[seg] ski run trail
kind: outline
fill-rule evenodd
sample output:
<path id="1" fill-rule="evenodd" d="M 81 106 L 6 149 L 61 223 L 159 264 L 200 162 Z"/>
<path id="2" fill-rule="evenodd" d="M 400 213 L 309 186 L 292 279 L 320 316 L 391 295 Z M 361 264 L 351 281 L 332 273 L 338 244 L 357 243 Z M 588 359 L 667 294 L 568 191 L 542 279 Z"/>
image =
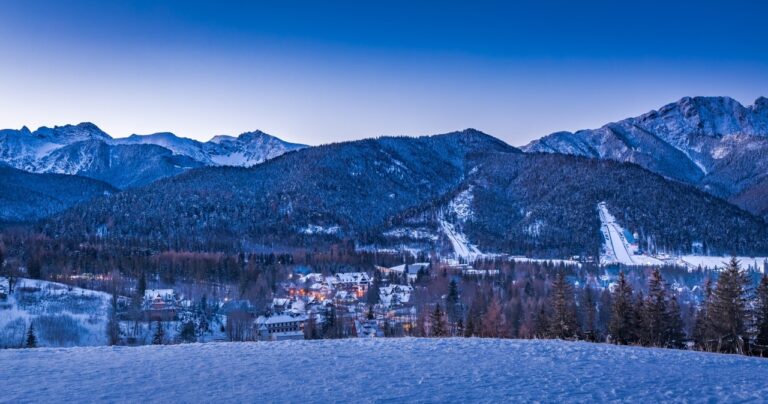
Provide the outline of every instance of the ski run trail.
<path id="1" fill-rule="evenodd" d="M 598 204 L 599 216 L 602 224 L 601 228 L 604 238 L 604 244 L 605 254 L 601 259 L 601 263 L 605 264 L 616 263 L 627 265 L 641 265 L 662 266 L 664 262 L 656 258 L 646 255 L 636 254 L 630 249 L 629 244 L 624 235 L 624 230 L 616 221 L 615 217 L 609 212 L 605 203 Z"/>

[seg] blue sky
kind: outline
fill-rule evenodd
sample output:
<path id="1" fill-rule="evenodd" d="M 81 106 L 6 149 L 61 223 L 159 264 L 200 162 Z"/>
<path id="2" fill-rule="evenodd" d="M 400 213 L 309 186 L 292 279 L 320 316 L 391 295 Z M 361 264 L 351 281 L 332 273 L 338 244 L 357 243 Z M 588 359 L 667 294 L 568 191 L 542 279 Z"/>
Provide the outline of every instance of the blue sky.
<path id="1" fill-rule="evenodd" d="M 729 95 L 748 105 L 761 95 L 768 95 L 768 41 L 764 40 L 768 1 L 691 2 L 598 2 L 542 1 L 519 4 L 510 2 L 392 1 L 323 2 L 283 1 L 257 2 L 138 1 L 134 2 L 3 0 L 0 11 L 0 127 L 36 126 L 93 121 L 115 137 L 164 131 L 203 140 L 218 134 L 236 134 L 258 128 L 291 141 L 316 144 L 390 134 L 421 135 L 475 127 L 517 146 L 554 131 L 590 128 L 651 110 L 687 95 Z"/>

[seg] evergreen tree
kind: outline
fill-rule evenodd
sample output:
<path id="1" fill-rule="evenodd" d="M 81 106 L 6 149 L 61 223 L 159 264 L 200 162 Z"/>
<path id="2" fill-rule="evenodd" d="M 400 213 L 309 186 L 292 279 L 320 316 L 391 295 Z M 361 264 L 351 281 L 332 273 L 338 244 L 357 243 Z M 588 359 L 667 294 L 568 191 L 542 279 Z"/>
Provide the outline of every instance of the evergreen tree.
<path id="1" fill-rule="evenodd" d="M 584 290 L 582 306 L 583 304 L 583 322 L 582 326 L 584 338 L 589 341 L 597 341 L 597 328 L 596 324 L 597 320 L 597 309 L 595 297 L 593 290 L 588 284 Z"/>
<path id="2" fill-rule="evenodd" d="M 135 316 L 138 316 L 144 302 L 144 298 L 146 290 L 146 280 L 145 273 L 146 272 L 142 271 L 138 280 L 135 294 L 133 297 L 133 308 Z"/>
<path id="3" fill-rule="evenodd" d="M 165 338 L 165 333 L 164 328 L 159 320 L 156 323 L 156 329 L 154 335 L 153 334 L 152 344 L 156 345 L 160 345 L 164 344 Z"/>
<path id="4" fill-rule="evenodd" d="M 452 279 L 449 284 L 449 290 L 448 294 L 446 298 L 446 311 L 448 316 L 448 320 L 453 323 L 460 320 L 462 316 L 459 299 L 458 287 L 456 281 Z"/>
<path id="5" fill-rule="evenodd" d="M 27 336 L 25 346 L 27 348 L 36 348 L 37 346 L 37 338 L 34 329 L 34 323 L 30 321 L 30 325 L 27 332 Z"/>
<path id="6" fill-rule="evenodd" d="M 203 312 L 199 317 L 199 319 L 197 331 L 198 336 L 202 339 L 208 331 L 209 333 L 209 328 L 210 326 L 207 319 L 206 320 L 206 316 Z M 205 342 L 203 338 L 201 342 Z"/>
<path id="7" fill-rule="evenodd" d="M 419 284 L 423 284 L 427 278 L 428 273 L 425 271 L 423 267 L 419 267 L 418 271 L 417 271 L 415 283 Z"/>
<path id="8" fill-rule="evenodd" d="M 337 319 L 335 306 L 331 305 L 326 307 L 326 315 L 322 326 L 322 330 L 323 338 L 338 338 L 337 332 L 337 324 L 336 326 Z"/>
<path id="9" fill-rule="evenodd" d="M 197 341 L 196 334 L 196 330 L 195 325 L 193 321 L 187 320 L 182 325 L 181 329 L 179 333 L 179 339 L 183 342 L 188 343 L 192 343 Z"/>
<path id="10" fill-rule="evenodd" d="M 667 306 L 666 320 L 665 341 L 664 346 L 669 348 L 680 349 L 685 347 L 684 342 L 685 336 L 684 327 L 681 315 L 681 310 L 676 296 L 672 295 Z"/>
<path id="11" fill-rule="evenodd" d="M 710 310 L 717 344 L 716 350 L 720 352 L 745 354 L 749 340 L 747 333 L 749 322 L 747 303 L 748 302 L 746 288 L 749 282 L 745 274 L 741 269 L 739 262 L 734 256 L 720 274 L 713 294 L 713 298 Z"/>
<path id="12" fill-rule="evenodd" d="M 534 293 L 533 286 L 530 277 L 527 277 L 525 282 L 524 291 L 525 295 L 529 297 L 533 297 Z"/>
<path id="13" fill-rule="evenodd" d="M 144 271 L 142 271 L 139 278 L 137 286 L 137 294 L 143 299 L 145 292 L 147 288 L 146 276 Z"/>
<path id="14" fill-rule="evenodd" d="M 120 341 L 120 326 L 118 317 L 117 313 L 118 309 L 118 302 L 117 293 L 113 291 L 111 298 L 111 305 L 108 318 L 107 329 L 108 345 L 118 345 Z"/>
<path id="15" fill-rule="evenodd" d="M 645 299 L 642 291 L 639 291 L 633 301 L 634 301 L 632 323 L 632 329 L 634 330 L 633 343 L 638 343 L 645 346 L 650 345 L 649 340 L 649 336 L 644 325 Z"/>
<path id="16" fill-rule="evenodd" d="M 27 273 L 30 278 L 35 279 L 42 279 L 42 266 L 39 258 L 35 254 L 27 263 Z"/>
<path id="17" fill-rule="evenodd" d="M 366 301 L 370 306 L 378 304 L 380 300 L 380 289 L 382 282 L 381 272 L 375 269 L 372 283 L 368 289 L 366 296 Z"/>
<path id="18" fill-rule="evenodd" d="M 447 336 L 447 329 L 446 325 L 445 316 L 441 309 L 439 302 L 435 307 L 430 319 L 432 327 L 432 337 L 442 337 Z"/>
<path id="19" fill-rule="evenodd" d="M 200 300 L 198 311 L 197 335 L 201 338 L 210 331 L 210 325 L 209 321 L 210 315 L 210 309 L 208 303 L 207 296 L 205 293 Z M 205 342 L 202 339 L 201 342 Z"/>
<path id="20" fill-rule="evenodd" d="M 541 304 L 537 313 L 535 317 L 534 323 L 533 334 L 535 338 L 548 338 L 549 334 L 549 321 L 548 314 L 546 309 L 546 305 Z"/>
<path id="21" fill-rule="evenodd" d="M 606 288 L 600 294 L 598 308 L 598 318 L 597 327 L 598 335 L 600 335 L 607 331 L 610 321 L 611 316 L 612 300 L 612 294 L 610 290 Z"/>
<path id="22" fill-rule="evenodd" d="M 648 295 L 643 306 L 642 317 L 642 326 L 643 344 L 658 347 L 666 345 L 669 325 L 667 305 L 667 298 L 665 289 L 659 269 L 654 269 L 649 279 Z M 678 308 L 678 317 L 679 315 L 679 306 Z"/>
<path id="23" fill-rule="evenodd" d="M 565 339 L 571 339 L 577 337 L 579 332 L 578 327 L 572 286 L 566 280 L 563 272 L 559 272 L 554 281 L 552 287 L 552 293 L 549 301 L 550 311 L 548 332 L 548 336 L 552 338 Z"/>
<path id="24" fill-rule="evenodd" d="M 202 313 L 203 317 L 207 317 L 209 308 L 208 306 L 207 295 L 205 294 L 201 297 L 200 302 L 200 309 Z"/>
<path id="25" fill-rule="evenodd" d="M 705 283 L 704 288 L 704 298 L 697 313 L 694 328 L 694 340 L 697 348 L 701 350 L 710 351 L 714 349 L 715 336 L 714 335 L 714 328 L 711 316 L 711 310 L 713 295 L 712 281 L 708 278 Z"/>
<path id="26" fill-rule="evenodd" d="M 755 314 L 756 325 L 755 347 L 758 354 L 762 356 L 768 356 L 768 274 L 764 274 L 756 291 Z"/>
<path id="27" fill-rule="evenodd" d="M 633 295 L 632 288 L 626 280 L 623 272 L 620 272 L 618 282 L 614 291 L 611 297 L 612 303 L 611 316 L 609 326 L 609 330 L 613 343 L 620 344 L 628 344 L 633 342 L 636 334 L 636 331 L 634 326 L 635 318 L 632 299 Z"/>
<path id="28" fill-rule="evenodd" d="M 471 317 L 468 317 L 466 329 L 465 327 L 464 331 L 463 336 L 468 338 L 470 337 L 474 337 L 476 332 L 474 323 Z"/>

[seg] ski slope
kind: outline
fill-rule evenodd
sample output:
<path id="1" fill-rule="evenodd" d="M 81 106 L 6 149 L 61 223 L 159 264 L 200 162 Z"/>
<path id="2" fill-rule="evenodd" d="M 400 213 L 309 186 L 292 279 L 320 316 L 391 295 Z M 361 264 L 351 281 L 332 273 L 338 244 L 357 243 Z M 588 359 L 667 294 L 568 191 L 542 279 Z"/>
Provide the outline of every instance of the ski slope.
<path id="1" fill-rule="evenodd" d="M 638 402 L 681 401 L 698 402 L 726 402 L 764 401 L 768 393 L 768 360 L 741 356 L 556 341 L 476 339 L 403 339 L 330 340 L 245 343 L 214 343 L 167 346 L 72 348 L 0 351 L 2 401 L 11 402 L 352 402 L 596 402 L 615 401 Z"/>
<path id="2" fill-rule="evenodd" d="M 470 244 L 466 236 L 456 228 L 456 226 L 444 220 L 440 220 L 440 224 L 445 234 L 450 241 L 454 252 L 454 254 L 457 259 L 462 258 L 470 261 L 480 257 L 484 254 L 474 245 Z"/>
<path id="3" fill-rule="evenodd" d="M 609 212 L 605 203 L 601 201 L 598 205 L 599 214 L 602 225 L 601 230 L 603 234 L 604 242 L 604 255 L 601 259 L 601 264 L 606 264 L 617 263 L 625 265 L 663 265 L 664 261 L 645 255 L 635 254 L 630 247 L 628 242 L 624 236 L 624 230 L 616 221 L 615 217 Z"/>

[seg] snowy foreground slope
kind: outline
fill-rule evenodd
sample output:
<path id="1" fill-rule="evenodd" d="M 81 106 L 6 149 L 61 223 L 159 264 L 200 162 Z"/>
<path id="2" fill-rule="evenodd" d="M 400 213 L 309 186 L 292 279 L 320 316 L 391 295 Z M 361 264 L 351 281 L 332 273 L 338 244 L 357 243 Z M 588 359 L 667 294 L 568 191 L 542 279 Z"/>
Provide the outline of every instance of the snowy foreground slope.
<path id="1" fill-rule="evenodd" d="M 30 323 L 34 322 L 39 346 L 83 346 L 106 345 L 107 341 L 105 329 L 108 315 L 110 295 L 102 292 L 74 287 L 58 283 L 39 280 L 20 278 L 13 293 L 5 300 L 0 300 L 0 348 L 23 346 Z M 4 285 L 7 290 L 7 279 L 0 276 L 0 286 Z"/>
<path id="2" fill-rule="evenodd" d="M 568 401 L 588 402 L 617 400 L 639 402 L 672 401 L 762 401 L 768 399 L 768 360 L 738 356 L 554 341 L 471 339 L 382 339 L 364 340 L 291 341 L 268 343 L 216 343 L 168 346 L 72 348 L 1 351 L 0 402 L 31 402 L 109 401 L 116 402 L 382 402 L 501 402 L 539 400 L 547 402 Z"/>

